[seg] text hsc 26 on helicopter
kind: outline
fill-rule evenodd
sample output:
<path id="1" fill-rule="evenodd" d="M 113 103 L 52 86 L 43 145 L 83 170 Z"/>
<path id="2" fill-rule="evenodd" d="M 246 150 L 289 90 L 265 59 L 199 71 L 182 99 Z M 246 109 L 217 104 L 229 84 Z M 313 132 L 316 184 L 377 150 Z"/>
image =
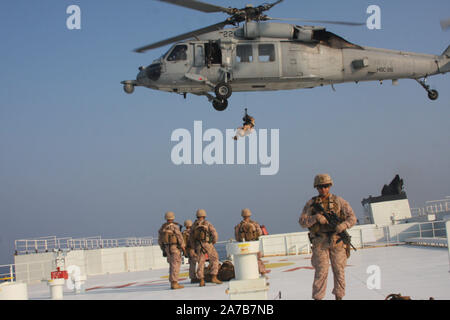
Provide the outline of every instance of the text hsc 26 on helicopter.
<path id="1" fill-rule="evenodd" d="M 284 0 L 255 7 L 248 5 L 244 9 L 227 8 L 192 0 L 158 0 L 204 12 L 223 12 L 231 15 L 225 21 L 161 41 L 135 50 L 141 52 L 174 43 L 167 53 L 147 67 L 140 67 L 136 80 L 122 81 L 125 92 L 132 93 L 136 86 L 186 95 L 188 93 L 206 96 L 216 110 L 225 110 L 232 92 L 284 90 L 307 88 L 348 82 L 392 80 L 394 84 L 399 79 L 415 79 L 428 93 L 428 97 L 432 100 L 438 99 L 438 92 L 432 89 L 424 82 L 428 76 L 450 72 L 450 46 L 440 55 L 423 54 L 359 46 L 351 43 L 321 27 L 315 26 L 302 26 L 264 21 L 281 19 L 269 17 L 263 13 Z M 359 23 L 331 21 L 299 20 L 309 22 L 351 25 L 364 25 Z M 223 29 L 228 25 L 233 25 L 233 28 Z"/>

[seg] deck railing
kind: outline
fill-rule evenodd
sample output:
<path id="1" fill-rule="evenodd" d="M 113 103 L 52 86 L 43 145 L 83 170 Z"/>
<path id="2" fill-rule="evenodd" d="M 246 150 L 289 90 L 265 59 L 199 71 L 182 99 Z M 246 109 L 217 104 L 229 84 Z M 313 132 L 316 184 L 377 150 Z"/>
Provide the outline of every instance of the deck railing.
<path id="1" fill-rule="evenodd" d="M 47 237 L 43 237 L 34 239 L 25 239 L 15 240 L 15 255 L 24 254 L 50 252 L 57 250 L 83 250 L 107 248 L 139 246 L 149 246 L 153 245 L 153 237 L 133 237 L 114 239 L 103 239 L 99 236 L 82 238 L 77 238 L 67 237 L 59 238 L 55 236 L 51 236 Z"/>

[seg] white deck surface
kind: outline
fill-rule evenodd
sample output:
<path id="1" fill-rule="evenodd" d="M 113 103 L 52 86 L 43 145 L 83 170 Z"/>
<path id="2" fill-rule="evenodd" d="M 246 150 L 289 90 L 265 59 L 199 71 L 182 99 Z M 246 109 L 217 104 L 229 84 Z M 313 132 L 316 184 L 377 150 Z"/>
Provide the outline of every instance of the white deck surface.
<path id="1" fill-rule="evenodd" d="M 388 294 L 397 293 L 409 296 L 413 299 L 428 299 L 432 297 L 438 300 L 442 299 L 450 300 L 450 290 L 449 256 L 447 248 L 439 248 L 404 246 L 393 246 L 358 250 L 357 252 L 352 251 L 346 271 L 346 281 L 347 285 L 345 300 L 383 300 Z M 64 299 L 89 300 L 93 299 L 114 300 L 142 300 L 228 300 L 228 295 L 224 292 L 228 287 L 228 281 L 220 285 L 207 283 L 205 287 L 200 288 L 197 284 L 191 284 L 186 276 L 188 265 L 183 265 L 180 272 L 182 275 L 180 283 L 186 286 L 180 290 L 170 290 L 167 278 L 168 270 L 166 269 L 95 276 L 89 277 L 85 285 L 87 292 L 77 295 L 65 288 Z M 268 275 L 270 285 L 267 298 L 274 299 L 281 291 L 281 299 L 294 300 L 310 300 L 314 270 L 310 269 L 310 255 L 291 256 L 267 257 L 262 259 L 272 270 Z M 372 265 L 379 266 L 381 273 L 381 286 L 379 290 L 367 288 L 367 280 L 371 274 L 367 273 L 367 268 Z M 30 299 L 50 299 L 50 293 L 47 284 L 43 283 L 28 286 Z M 326 299 L 335 299 L 331 293 L 333 286 L 333 277 L 330 267 Z M 305 267 L 291 271 L 286 270 Z"/>

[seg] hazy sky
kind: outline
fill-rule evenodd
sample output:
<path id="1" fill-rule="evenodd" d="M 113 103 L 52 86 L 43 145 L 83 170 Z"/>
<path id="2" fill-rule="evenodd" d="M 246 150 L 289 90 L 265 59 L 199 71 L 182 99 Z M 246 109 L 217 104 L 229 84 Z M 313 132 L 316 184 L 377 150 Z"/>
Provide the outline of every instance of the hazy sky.
<path id="1" fill-rule="evenodd" d="M 133 95 L 124 94 L 120 81 L 135 78 L 138 66 L 149 64 L 169 48 L 165 47 L 143 54 L 131 52 L 137 47 L 224 20 L 223 13 L 208 14 L 150 0 L 119 1 L 57 0 L 27 1 L 0 1 L 0 215 L 0 264 L 13 263 L 14 240 L 44 236 L 117 238 L 131 236 L 155 236 L 167 210 L 174 210 L 178 222 L 193 218 L 196 208 L 205 208 L 222 241 L 232 237 L 233 227 L 240 219 L 240 210 L 245 207 L 252 209 L 254 219 L 267 226 L 269 233 L 299 232 L 298 218 L 305 202 L 316 193 L 312 186 L 315 173 L 330 172 L 335 182 L 332 192 L 348 200 L 360 218 L 363 212 L 360 200 L 370 195 L 379 196 L 383 185 L 399 174 L 404 180 L 411 207 L 423 206 L 426 200 L 441 199 L 450 194 L 450 78 L 448 74 L 430 78 L 429 83 L 440 92 L 440 99 L 432 103 L 422 88 L 413 80 L 400 80 L 399 85 L 368 83 L 336 85 L 336 93 L 329 87 L 305 90 L 233 94 L 225 112 L 214 111 L 206 98 L 188 95 L 187 101 L 178 95 L 138 88 Z M 358 27 L 326 26 L 352 43 L 376 47 L 436 54 L 441 54 L 450 43 L 450 32 L 441 31 L 439 20 L 450 17 L 450 2 L 446 0 L 429 1 L 302 1 L 286 0 L 269 12 L 272 17 L 364 21 L 368 18 L 366 8 L 374 3 L 382 8 L 382 30 Z M 258 128 L 280 130 L 280 162 L 278 175 L 260 176 L 259 165 L 173 165 L 170 156 L 174 143 L 169 140 L 174 129 L 185 128 L 192 132 L 195 120 L 203 120 L 203 128 L 231 129 L 240 125 L 244 106 L 255 117 Z M 81 30 L 68 30 L 66 8 L 74 3 L 81 7 Z M 248 1 L 215 1 L 210 2 L 224 6 L 243 7 Z"/>

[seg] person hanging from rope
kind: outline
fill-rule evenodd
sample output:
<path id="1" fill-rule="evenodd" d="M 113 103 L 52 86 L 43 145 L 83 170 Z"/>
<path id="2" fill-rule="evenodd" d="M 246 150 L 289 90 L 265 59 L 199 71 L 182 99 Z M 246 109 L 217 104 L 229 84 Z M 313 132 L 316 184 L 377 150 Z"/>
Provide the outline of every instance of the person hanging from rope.
<path id="1" fill-rule="evenodd" d="M 232 139 L 237 140 L 239 136 L 242 137 L 249 135 L 254 131 L 255 123 L 255 119 L 247 113 L 247 108 L 245 108 L 245 114 L 242 120 L 243 120 L 243 126 L 238 128 L 237 127 L 236 134 Z"/>

